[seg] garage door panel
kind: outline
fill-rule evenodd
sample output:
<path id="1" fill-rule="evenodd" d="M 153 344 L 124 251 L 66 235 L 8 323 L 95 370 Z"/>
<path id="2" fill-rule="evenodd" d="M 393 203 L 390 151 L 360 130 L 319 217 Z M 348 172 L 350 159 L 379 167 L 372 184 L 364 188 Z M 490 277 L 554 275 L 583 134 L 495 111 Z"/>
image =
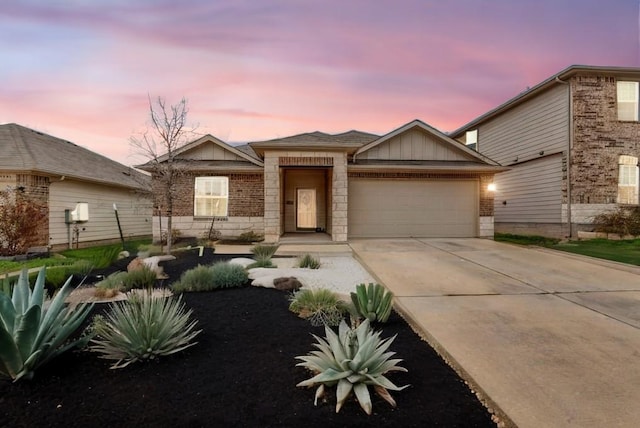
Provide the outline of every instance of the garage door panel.
<path id="1" fill-rule="evenodd" d="M 463 237 L 476 236 L 477 210 L 477 181 L 404 181 L 362 180 L 352 179 L 349 184 L 349 237 Z"/>

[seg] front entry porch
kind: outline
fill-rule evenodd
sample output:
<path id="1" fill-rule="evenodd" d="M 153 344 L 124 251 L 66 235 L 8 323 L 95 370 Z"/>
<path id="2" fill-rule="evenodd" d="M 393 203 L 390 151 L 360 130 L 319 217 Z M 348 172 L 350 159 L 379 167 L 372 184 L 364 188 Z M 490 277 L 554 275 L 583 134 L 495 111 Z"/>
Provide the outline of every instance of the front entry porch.
<path id="1" fill-rule="evenodd" d="M 306 153 L 295 152 L 265 151 L 265 242 L 281 242 L 285 233 L 288 238 L 297 233 L 306 240 L 313 235 L 328 237 L 332 242 L 347 242 L 347 160 L 346 153 L 338 152 L 322 152 L 301 156 Z"/>

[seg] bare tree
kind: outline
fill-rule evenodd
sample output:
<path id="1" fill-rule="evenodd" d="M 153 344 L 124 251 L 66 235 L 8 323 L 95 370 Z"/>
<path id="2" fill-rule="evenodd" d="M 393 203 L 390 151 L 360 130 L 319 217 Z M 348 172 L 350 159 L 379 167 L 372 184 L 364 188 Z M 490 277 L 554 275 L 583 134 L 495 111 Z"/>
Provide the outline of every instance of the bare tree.
<path id="1" fill-rule="evenodd" d="M 168 106 L 163 98 L 159 97 L 153 102 L 149 97 L 150 126 L 140 137 L 131 137 L 130 142 L 133 148 L 147 159 L 147 163 L 137 167 L 152 174 L 154 206 L 160 218 L 165 214 L 167 219 L 166 252 L 170 254 L 172 247 L 172 221 L 174 201 L 178 191 L 177 184 L 179 179 L 185 172 L 185 166 L 177 157 L 180 148 L 188 142 L 194 130 L 193 128 L 188 128 L 186 123 L 188 111 L 187 99 L 183 98 L 177 104 Z M 162 242 L 162 229 L 160 235 Z"/>

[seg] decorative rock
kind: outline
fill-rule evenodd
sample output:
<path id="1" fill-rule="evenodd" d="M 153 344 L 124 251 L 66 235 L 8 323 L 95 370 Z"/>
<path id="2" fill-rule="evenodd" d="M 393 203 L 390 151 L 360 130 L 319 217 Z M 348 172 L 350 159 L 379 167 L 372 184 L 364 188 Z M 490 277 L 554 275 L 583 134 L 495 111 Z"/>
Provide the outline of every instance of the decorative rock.
<path id="1" fill-rule="evenodd" d="M 293 277 L 280 277 L 273 280 L 274 288 L 278 290 L 285 291 L 296 291 L 302 287 L 301 282 L 297 278 Z"/>
<path id="2" fill-rule="evenodd" d="M 163 261 L 174 260 L 177 258 L 172 255 L 161 255 L 159 256 L 155 256 L 143 259 L 142 261 L 144 265 L 145 265 L 150 269 L 155 272 L 158 279 L 165 279 L 169 277 L 164 273 L 163 266 L 159 266 L 159 263 Z"/>
<path id="3" fill-rule="evenodd" d="M 250 258 L 234 258 L 228 261 L 229 264 L 236 264 L 241 266 L 245 268 L 255 262 L 255 260 Z"/>
<path id="4" fill-rule="evenodd" d="M 121 251 L 118 255 L 118 260 L 119 260 L 130 257 L 130 253 L 128 251 L 124 250 L 125 251 Z"/>
<path id="5" fill-rule="evenodd" d="M 128 264 L 127 268 L 127 272 L 129 272 L 142 269 L 144 265 L 144 263 L 142 259 L 138 257 L 136 257 Z"/>

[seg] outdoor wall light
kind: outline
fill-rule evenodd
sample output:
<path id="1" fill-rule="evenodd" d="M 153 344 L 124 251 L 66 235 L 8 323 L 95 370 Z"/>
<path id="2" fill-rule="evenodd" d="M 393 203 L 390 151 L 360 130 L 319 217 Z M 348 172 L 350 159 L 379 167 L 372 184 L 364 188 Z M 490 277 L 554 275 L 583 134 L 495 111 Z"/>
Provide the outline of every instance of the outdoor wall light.
<path id="1" fill-rule="evenodd" d="M 491 192 L 495 192 L 496 191 L 496 187 L 495 183 L 489 183 L 487 187 L 487 190 Z"/>

